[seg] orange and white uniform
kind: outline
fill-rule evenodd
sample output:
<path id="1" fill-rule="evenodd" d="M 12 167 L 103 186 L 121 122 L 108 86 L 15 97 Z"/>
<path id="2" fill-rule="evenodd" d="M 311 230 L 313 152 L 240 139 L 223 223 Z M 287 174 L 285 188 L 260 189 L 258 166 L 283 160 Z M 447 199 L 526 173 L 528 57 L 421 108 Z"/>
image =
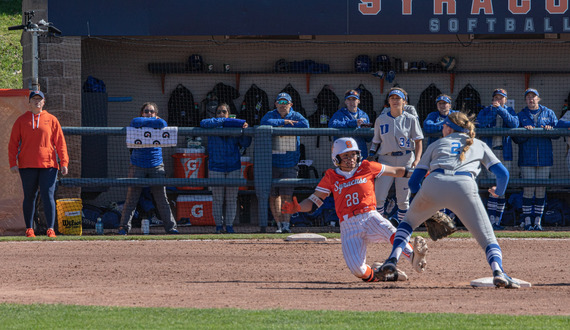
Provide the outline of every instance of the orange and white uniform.
<path id="1" fill-rule="evenodd" d="M 391 223 L 376 211 L 376 199 L 374 187 L 375 179 L 381 176 L 384 171 L 384 164 L 363 160 L 361 164 L 350 172 L 344 172 L 339 168 L 327 170 L 324 177 L 319 183 L 315 190 L 327 194 L 333 194 L 336 212 L 340 220 L 341 240 L 343 255 L 346 263 L 351 272 L 358 277 L 363 277 L 367 271 L 368 267 L 366 263 L 366 248 L 368 243 L 387 242 L 392 242 L 396 229 Z M 403 253 L 406 258 L 410 259 L 412 255 L 412 249 L 410 245 L 406 245 Z"/>

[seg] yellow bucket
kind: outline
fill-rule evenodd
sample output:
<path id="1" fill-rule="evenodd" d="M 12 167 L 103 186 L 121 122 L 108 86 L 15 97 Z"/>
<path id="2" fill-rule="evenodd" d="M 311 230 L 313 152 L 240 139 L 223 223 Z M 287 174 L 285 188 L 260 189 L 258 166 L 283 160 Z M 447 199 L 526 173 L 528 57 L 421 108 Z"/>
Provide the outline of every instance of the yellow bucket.
<path id="1" fill-rule="evenodd" d="M 67 199 L 60 199 L 56 201 L 56 207 L 58 219 L 58 228 L 60 233 L 64 235 L 82 235 L 82 200 L 78 198 L 69 198 Z"/>

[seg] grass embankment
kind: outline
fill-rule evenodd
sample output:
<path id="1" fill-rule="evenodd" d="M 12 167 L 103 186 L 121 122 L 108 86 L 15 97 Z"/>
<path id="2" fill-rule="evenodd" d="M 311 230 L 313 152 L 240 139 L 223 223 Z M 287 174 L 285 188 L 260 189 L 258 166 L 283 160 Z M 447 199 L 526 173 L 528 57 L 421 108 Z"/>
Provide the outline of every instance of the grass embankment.
<path id="1" fill-rule="evenodd" d="M 22 88 L 22 47 L 20 43 L 20 39 L 22 34 L 22 30 L 15 30 L 9 31 L 8 27 L 22 24 L 22 17 L 21 12 L 22 4 L 22 0 L 0 0 L 0 85 L 0 89 L 18 89 Z"/>

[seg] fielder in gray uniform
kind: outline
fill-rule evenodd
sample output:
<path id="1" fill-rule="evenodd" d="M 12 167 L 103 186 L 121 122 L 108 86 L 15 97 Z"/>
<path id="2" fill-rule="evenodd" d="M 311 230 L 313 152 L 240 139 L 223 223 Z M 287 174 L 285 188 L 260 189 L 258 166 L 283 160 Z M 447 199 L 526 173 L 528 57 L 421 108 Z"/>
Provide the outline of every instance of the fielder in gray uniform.
<path id="1" fill-rule="evenodd" d="M 422 142 L 423 136 L 418 117 L 404 111 L 404 107 L 407 99 L 407 94 L 402 88 L 392 88 L 389 93 L 390 112 L 382 113 L 376 120 L 374 126 L 374 135 L 368 160 L 374 160 L 375 154 L 377 157 L 377 161 L 385 165 L 408 167 L 414 168 L 421 158 L 422 150 Z M 377 200 L 377 209 L 380 214 L 384 214 L 384 206 L 391 186 L 395 182 L 398 221 L 402 221 L 408 209 L 409 203 L 408 178 L 397 178 L 386 176 L 381 176 L 375 179 L 375 192 Z"/>
<path id="2" fill-rule="evenodd" d="M 484 250 L 486 254 L 486 258 L 493 272 L 493 282 L 496 287 L 519 288 L 519 283 L 510 278 L 503 270 L 502 261 L 502 253 L 489 220 L 486 210 L 479 195 L 477 183 L 474 179 L 479 173 L 481 164 L 487 167 L 496 177 L 496 185 L 489 190 L 494 194 L 499 195 L 504 194 L 508 183 L 509 173 L 485 142 L 475 138 L 475 129 L 473 118 L 469 118 L 463 113 L 457 112 L 451 114 L 445 119 L 442 132 L 444 137 L 431 144 L 418 164 L 409 182 L 411 193 L 418 193 L 413 200 L 404 220 L 398 227 L 394 240 L 392 252 L 379 270 L 385 275 L 394 273 L 403 248 L 409 241 L 413 231 L 416 228 L 438 210 L 448 208 L 455 213 Z M 429 170 L 430 174 L 420 183 Z"/>

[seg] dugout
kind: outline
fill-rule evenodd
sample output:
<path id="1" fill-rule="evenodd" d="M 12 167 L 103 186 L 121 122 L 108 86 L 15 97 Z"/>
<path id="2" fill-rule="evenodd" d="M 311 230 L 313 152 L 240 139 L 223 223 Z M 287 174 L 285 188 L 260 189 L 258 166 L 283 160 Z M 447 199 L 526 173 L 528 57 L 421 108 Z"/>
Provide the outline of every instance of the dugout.
<path id="1" fill-rule="evenodd" d="M 94 3 L 65 0 L 23 0 L 23 11 L 35 10 L 35 21 L 43 18 L 62 30 L 62 36 L 39 35 L 39 75 L 41 88 L 47 95 L 46 108 L 60 118 L 63 126 L 71 127 L 93 122 L 110 127 L 126 127 L 144 101 L 157 102 L 161 113 L 166 119 L 169 94 L 180 83 L 192 91 L 196 103 L 200 103 L 218 82 L 235 87 L 241 95 L 232 101 L 239 108 L 249 87 L 254 83 L 268 94 L 269 102 L 289 83 L 296 87 L 308 117 L 316 111 L 315 97 L 324 85 L 331 85 L 340 99 L 346 90 L 363 85 L 373 94 L 375 112 L 379 112 L 390 86 L 397 84 L 407 90 L 412 104 L 416 105 L 421 92 L 432 82 L 454 99 L 463 87 L 470 83 L 478 91 L 484 104 L 488 105 L 492 90 L 498 87 L 506 88 L 517 112 L 524 107 L 523 91 L 528 85 L 541 91 L 542 104 L 554 110 L 559 117 L 570 88 L 570 64 L 566 59 L 570 44 L 570 22 L 568 18 L 568 1 L 534 0 L 522 3 L 481 1 L 421 2 L 291 1 L 284 11 L 281 3 L 248 6 L 232 1 L 182 3 L 169 0 L 158 4 L 147 2 L 135 6 L 128 2 L 108 3 L 102 11 Z M 387 55 L 392 59 L 419 65 L 418 70 L 397 73 L 392 82 L 375 77 L 369 72 L 355 72 L 354 59 L 361 54 L 369 55 L 374 63 L 378 55 Z M 106 102 L 106 116 L 98 109 L 83 112 L 81 86 L 89 75 L 104 80 L 109 97 L 129 97 L 129 102 Z M 106 139 L 106 178 L 125 178 L 129 155 L 121 135 L 109 135 Z M 308 156 L 320 174 L 330 166 L 330 138 L 302 137 Z M 309 60 L 330 65 L 329 72 L 275 72 L 275 64 L 280 58 L 293 63 Z M 70 177 L 84 177 L 83 167 L 87 165 L 81 156 L 81 136 L 71 136 L 67 142 L 71 152 Z M 569 178 L 565 161 L 566 143 L 559 139 L 554 141 L 556 152 L 552 178 Z M 438 66 L 442 56 L 454 56 L 458 62 L 452 72 L 421 71 L 421 61 Z M 31 35 L 23 33 L 24 55 L 24 87 L 28 89 L 31 75 Z M 213 64 L 213 72 L 189 72 L 185 66 L 191 54 L 201 54 L 204 64 Z M 108 191 L 96 197 L 99 204 L 124 199 L 126 187 L 110 187 Z M 58 197 L 78 197 L 81 189 L 64 187 L 58 191 Z M 151 63 L 171 63 L 175 69 L 149 70 Z M 170 154 L 175 150 L 165 150 L 166 167 L 172 169 Z M 253 158 L 253 145 L 245 153 Z M 229 72 L 224 71 L 224 64 L 229 64 Z"/>

